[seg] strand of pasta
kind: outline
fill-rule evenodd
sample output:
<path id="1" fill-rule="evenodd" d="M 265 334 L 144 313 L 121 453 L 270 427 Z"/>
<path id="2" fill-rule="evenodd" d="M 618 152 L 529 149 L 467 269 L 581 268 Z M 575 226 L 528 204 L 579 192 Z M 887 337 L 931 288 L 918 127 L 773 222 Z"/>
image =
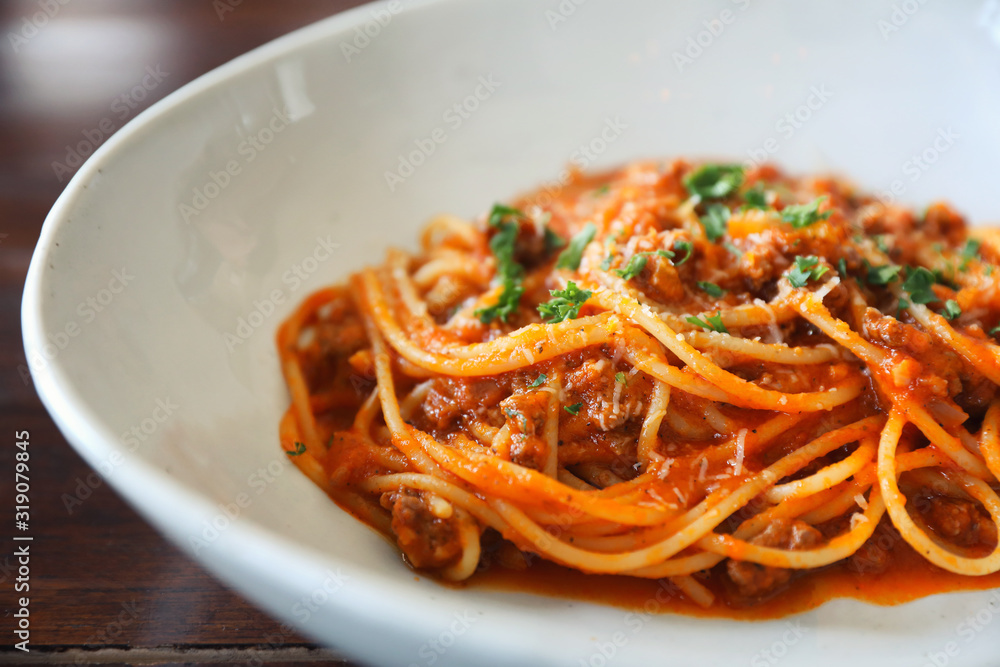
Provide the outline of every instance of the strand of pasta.
<path id="1" fill-rule="evenodd" d="M 765 389 L 724 370 L 708 360 L 662 321 L 643 310 L 637 302 L 631 302 L 605 290 L 593 296 L 603 307 L 621 314 L 647 331 L 696 373 L 711 383 L 727 392 L 728 402 L 745 407 L 790 412 L 806 412 L 826 410 L 851 400 L 861 393 L 863 384 L 860 378 L 850 378 L 825 391 L 791 394 Z"/>
<path id="2" fill-rule="evenodd" d="M 926 559 L 943 569 L 960 574 L 980 576 L 1000 570 L 1000 543 L 987 556 L 980 558 L 968 558 L 949 551 L 927 536 L 915 523 L 905 507 L 906 500 L 898 487 L 895 454 L 905 420 L 902 412 L 894 406 L 880 438 L 878 457 L 878 480 L 882 495 L 893 523 L 904 540 Z M 1000 498 L 985 482 L 960 471 L 953 471 L 968 494 L 983 504 L 1000 533 Z"/>
<path id="3" fill-rule="evenodd" d="M 449 349 L 447 355 L 426 351 L 413 344 L 398 326 L 388 309 L 388 305 L 373 273 L 369 270 L 364 272 L 357 287 L 364 295 L 378 329 L 397 352 L 412 363 L 431 371 L 452 376 L 479 376 L 494 375 L 558 357 L 575 350 L 611 341 L 621 327 L 612 313 L 547 325 L 533 324 L 488 343 L 481 343 Z M 540 352 L 530 352 L 536 345 Z"/>
<path id="4" fill-rule="evenodd" d="M 799 293 L 790 300 L 803 316 L 827 335 L 836 340 L 868 364 L 870 370 L 883 367 L 887 360 L 887 354 L 875 346 L 865 341 L 844 322 L 833 317 L 830 313 L 813 294 L 800 290 L 795 291 Z M 904 406 L 911 419 L 931 441 L 938 446 L 954 461 L 964 469 L 983 479 L 990 474 L 985 464 L 965 448 L 958 439 L 944 431 L 916 401 L 908 400 Z M 899 400 L 893 397 L 894 404 L 900 405 Z M 873 377 L 878 378 L 878 373 L 872 370 Z"/>

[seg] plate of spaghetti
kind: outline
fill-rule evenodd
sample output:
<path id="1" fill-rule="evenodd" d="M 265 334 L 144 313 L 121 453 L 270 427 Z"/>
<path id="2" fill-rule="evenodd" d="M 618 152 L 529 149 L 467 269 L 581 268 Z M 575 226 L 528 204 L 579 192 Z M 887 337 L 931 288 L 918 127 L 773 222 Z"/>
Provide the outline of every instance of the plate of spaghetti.
<path id="1" fill-rule="evenodd" d="M 669 580 L 679 605 L 736 614 L 787 595 L 808 606 L 837 594 L 896 601 L 940 591 L 1000 585 L 998 477 L 1000 473 L 1000 366 L 997 249 L 991 234 L 970 235 L 963 218 L 945 203 L 934 203 L 921 215 L 863 194 L 837 178 L 787 177 L 776 168 L 678 161 L 634 164 L 602 175 L 579 175 L 555 198 L 532 193 L 473 222 L 438 216 L 424 229 L 419 253 L 390 250 L 385 262 L 308 296 L 279 330 L 276 341 L 293 401 L 281 423 L 281 445 L 303 471 L 345 509 L 395 541 L 410 565 L 449 581 L 467 581 L 486 568 L 530 569 L 538 558 L 584 573 Z"/>
<path id="2" fill-rule="evenodd" d="M 997 198 L 988 181 L 1000 149 L 1000 59 L 997 3 L 806 2 L 723 0 L 714 3 L 410 0 L 355 8 L 266 45 L 181 88 L 118 131 L 81 166 L 46 219 L 25 283 L 22 314 L 27 374 L 67 440 L 144 518 L 214 575 L 286 624 L 283 637 L 301 633 L 367 664 L 621 666 L 713 664 L 991 666 L 1000 652 L 998 550 L 998 285 Z M 135 276 L 98 311 L 88 307 L 116 275 Z"/>

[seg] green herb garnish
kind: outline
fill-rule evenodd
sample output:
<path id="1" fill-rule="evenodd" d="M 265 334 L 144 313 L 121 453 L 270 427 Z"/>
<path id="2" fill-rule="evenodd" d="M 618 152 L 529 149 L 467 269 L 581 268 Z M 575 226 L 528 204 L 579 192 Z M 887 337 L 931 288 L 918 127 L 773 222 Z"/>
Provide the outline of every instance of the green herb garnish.
<path id="1" fill-rule="evenodd" d="M 726 290 L 713 283 L 704 281 L 697 281 L 697 286 L 703 291 L 713 298 L 718 298 L 723 296 L 726 294 Z"/>
<path id="2" fill-rule="evenodd" d="M 563 409 L 570 414 L 576 416 L 583 405 L 582 401 L 577 403 L 570 406 L 564 406 Z"/>
<path id="3" fill-rule="evenodd" d="M 886 285 L 896 280 L 899 273 L 902 267 L 895 265 L 886 265 L 874 267 L 869 265 L 866 280 L 867 283 L 873 285 Z"/>
<path id="4" fill-rule="evenodd" d="M 616 383 L 627 384 L 627 379 L 625 373 L 621 372 L 616 372 L 615 379 Z"/>
<path id="5" fill-rule="evenodd" d="M 296 441 L 295 444 L 295 450 L 291 451 L 286 450 L 286 454 L 289 456 L 297 456 L 301 455 L 306 452 L 306 446 L 304 443 Z"/>
<path id="6" fill-rule="evenodd" d="M 550 293 L 554 298 L 547 302 L 538 305 L 537 310 L 548 322 L 561 322 L 567 319 L 574 319 L 578 317 L 580 308 L 585 301 L 592 296 L 592 292 L 588 290 L 580 290 L 574 281 L 568 281 L 566 290 L 551 290 Z"/>
<path id="7" fill-rule="evenodd" d="M 827 211 L 823 213 L 819 213 L 818 208 L 828 197 L 824 195 L 814 200 L 808 204 L 800 205 L 790 205 L 785 207 L 781 212 L 782 220 L 790 224 L 797 229 L 803 228 L 830 217 L 832 211 Z"/>
<path id="8" fill-rule="evenodd" d="M 524 214 L 518 210 L 495 203 L 489 217 L 489 225 L 498 230 L 489 243 L 497 262 L 497 274 L 503 287 L 495 305 L 476 310 L 474 314 L 486 325 L 498 318 L 504 322 L 517 310 L 523 290 L 521 279 L 523 275 L 523 267 L 514 260 L 514 256 L 518 231 L 517 218 L 527 218 Z"/>
<path id="9" fill-rule="evenodd" d="M 699 219 L 705 231 L 707 237 L 710 242 L 714 242 L 726 234 L 728 222 L 730 217 L 730 210 L 725 206 L 721 204 L 712 204 L 707 207 L 706 214 Z"/>
<path id="10" fill-rule="evenodd" d="M 615 272 L 618 276 L 627 281 L 640 274 L 647 264 L 649 256 L 655 254 L 670 259 L 675 255 L 670 251 L 658 250 L 654 252 L 645 252 L 637 253 L 631 257 L 629 261 L 623 269 L 616 269 Z"/>
<path id="11" fill-rule="evenodd" d="M 982 243 L 977 239 L 968 239 L 961 252 L 962 262 L 960 266 L 960 271 L 965 271 L 967 268 L 969 263 L 974 259 L 978 259 L 978 253 Z"/>
<path id="12" fill-rule="evenodd" d="M 529 383 L 529 388 L 536 388 L 540 386 L 546 382 L 547 378 L 546 374 L 542 373 L 530 384 Z"/>
<path id="13" fill-rule="evenodd" d="M 565 246 L 566 242 L 560 235 L 555 232 L 547 225 L 544 228 L 544 244 L 547 253 L 551 253 Z"/>
<path id="14" fill-rule="evenodd" d="M 721 311 L 718 311 L 716 315 L 708 317 L 706 321 L 696 316 L 690 316 L 687 318 L 687 322 L 699 326 L 708 330 L 727 334 L 729 333 L 722 320 L 721 315 Z"/>
<path id="15" fill-rule="evenodd" d="M 596 226 L 592 223 L 587 223 L 570 241 L 568 246 L 560 255 L 556 263 L 556 268 L 561 269 L 569 269 L 574 270 L 578 269 L 581 262 L 583 252 L 585 248 L 593 239 L 596 234 Z"/>
<path id="16" fill-rule="evenodd" d="M 923 267 L 912 268 L 911 266 L 908 270 L 906 279 L 902 286 L 905 291 L 909 293 L 911 300 L 915 303 L 926 304 L 938 301 L 938 298 L 934 292 L 932 287 L 936 280 L 934 274 L 929 270 Z"/>
<path id="17" fill-rule="evenodd" d="M 746 191 L 743 195 L 745 203 L 741 208 L 742 210 L 755 209 L 765 210 L 770 208 L 767 202 L 766 193 L 762 185 L 758 183 L 754 186 Z"/>
<path id="18" fill-rule="evenodd" d="M 945 303 L 942 313 L 946 320 L 954 320 L 962 313 L 961 309 L 956 301 L 948 299 Z"/>
<path id="19" fill-rule="evenodd" d="M 802 288 L 811 280 L 817 280 L 830 270 L 828 267 L 819 264 L 820 260 L 815 256 L 797 256 L 793 266 L 786 274 L 790 283 L 797 288 Z"/>
<path id="20" fill-rule="evenodd" d="M 718 199 L 723 198 L 738 190 L 743 181 L 743 168 L 739 165 L 727 165 L 707 164 L 685 176 L 683 180 L 683 184 L 691 195 L 706 199 Z"/>
<path id="21" fill-rule="evenodd" d="M 691 256 L 693 251 L 693 247 L 691 243 L 687 241 L 680 240 L 674 242 L 673 248 L 678 252 L 683 252 L 685 253 L 682 259 L 674 262 L 675 266 L 678 266 L 686 262 Z"/>

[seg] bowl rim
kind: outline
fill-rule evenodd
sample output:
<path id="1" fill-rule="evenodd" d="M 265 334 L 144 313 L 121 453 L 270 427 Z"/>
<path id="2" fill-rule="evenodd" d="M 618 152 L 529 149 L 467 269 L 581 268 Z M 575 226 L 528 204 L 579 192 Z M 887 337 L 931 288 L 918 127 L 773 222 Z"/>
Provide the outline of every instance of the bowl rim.
<path id="1" fill-rule="evenodd" d="M 163 119 L 239 75 L 267 65 L 297 51 L 308 48 L 364 24 L 374 10 L 398 5 L 401 0 L 376 0 L 337 13 L 277 37 L 193 79 L 143 110 L 99 146 L 73 175 L 46 216 L 28 268 L 21 300 L 21 331 L 27 363 L 38 397 L 69 444 L 93 468 L 117 451 L 124 454 L 117 437 L 87 403 L 86 397 L 68 378 L 59 357 L 47 359 L 45 367 L 37 371 L 30 362 L 32 351 L 40 351 L 47 342 L 43 314 L 49 254 L 59 233 L 88 191 L 87 184 L 101 173 L 102 167 Z M 329 646 L 333 635 L 294 623 L 290 609 L 278 609 L 265 595 L 245 585 L 234 566 L 251 571 L 271 589 L 300 591 L 306 581 L 320 582 L 335 568 L 338 574 L 354 565 L 300 544 L 248 518 L 234 522 L 200 555 L 186 542 L 192 526 L 216 514 L 217 507 L 207 497 L 138 456 L 125 456 L 115 474 L 106 478 L 107 483 L 152 526 L 201 567 L 289 627 Z M 337 633 L 334 648 L 354 656 L 371 656 L 370 644 L 362 642 L 363 632 L 350 632 L 350 628 L 384 629 L 417 644 L 441 632 L 440 615 L 429 613 L 434 605 L 449 618 L 455 610 L 441 605 L 442 597 L 421 595 L 412 582 L 425 577 L 394 577 L 361 568 L 346 577 L 350 583 L 322 605 L 344 622 L 344 631 Z M 496 633 L 484 633 L 476 638 L 476 650 L 453 645 L 451 658 L 472 659 L 477 655 L 510 655 L 513 647 Z M 452 0 L 407 0 L 405 12 L 419 11 L 456 2 Z M 290 562 L 298 564 L 295 576 L 284 568 L 261 569 L 260 562 Z M 423 609 L 421 615 L 406 611 L 412 607 Z M 166 503 L 172 508 L 168 514 L 161 509 Z"/>

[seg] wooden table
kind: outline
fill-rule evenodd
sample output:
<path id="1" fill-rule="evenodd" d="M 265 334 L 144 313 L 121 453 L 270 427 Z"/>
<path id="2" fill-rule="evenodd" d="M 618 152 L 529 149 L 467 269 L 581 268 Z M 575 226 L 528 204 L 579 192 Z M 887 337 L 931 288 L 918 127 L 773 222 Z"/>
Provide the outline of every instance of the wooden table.
<path id="1" fill-rule="evenodd" d="M 0 369 L 0 467 L 3 546 L 0 550 L 0 605 L 3 611 L 0 663 L 72 664 L 279 664 L 310 663 L 345 664 L 335 652 L 322 649 L 286 629 L 226 589 L 157 534 L 103 483 L 70 514 L 63 501 L 91 472 L 56 429 L 23 373 L 25 361 L 20 328 L 20 303 L 25 275 L 44 217 L 66 183 L 74 161 L 68 147 L 121 127 L 141 110 L 196 77 L 273 38 L 359 3 L 355 0 L 6 0 L 0 6 L 3 40 L 0 50 Z M 13 649 L 16 564 L 10 535 L 14 532 L 14 432 L 30 431 L 32 503 L 30 654 Z M 149 90 L 139 87 L 150 66 L 159 74 L 147 80 Z"/>

